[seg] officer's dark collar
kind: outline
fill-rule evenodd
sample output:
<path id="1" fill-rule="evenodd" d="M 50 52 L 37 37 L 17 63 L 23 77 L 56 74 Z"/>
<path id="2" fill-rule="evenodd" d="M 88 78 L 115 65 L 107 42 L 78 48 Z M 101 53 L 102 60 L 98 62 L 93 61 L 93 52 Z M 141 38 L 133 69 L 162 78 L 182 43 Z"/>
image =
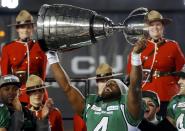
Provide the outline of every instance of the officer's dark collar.
<path id="1" fill-rule="evenodd" d="M 166 39 L 164 38 L 154 39 L 150 38 L 149 40 L 155 43 L 157 43 L 157 45 L 161 45 L 165 43 L 166 43 Z"/>
<path id="2" fill-rule="evenodd" d="M 40 107 L 36 107 L 32 106 L 33 110 L 37 111 L 40 110 Z"/>
<path id="3" fill-rule="evenodd" d="M 33 110 L 33 111 L 37 111 L 41 110 L 42 106 L 42 105 L 38 107 L 36 107 L 30 104 L 29 105 L 28 103 L 27 108 Z"/>

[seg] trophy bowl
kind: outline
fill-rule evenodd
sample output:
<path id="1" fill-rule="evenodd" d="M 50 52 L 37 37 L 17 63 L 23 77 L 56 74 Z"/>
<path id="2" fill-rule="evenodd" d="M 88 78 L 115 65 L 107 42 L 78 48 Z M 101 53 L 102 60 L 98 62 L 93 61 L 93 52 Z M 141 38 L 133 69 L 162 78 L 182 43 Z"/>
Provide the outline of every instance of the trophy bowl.
<path id="1" fill-rule="evenodd" d="M 47 49 L 52 50 L 68 51 L 86 46 L 97 43 L 98 40 L 106 38 L 110 36 L 116 32 L 123 32 L 124 35 L 129 44 L 133 44 L 141 36 L 146 33 L 145 29 L 144 18 L 148 10 L 145 8 L 139 8 L 131 12 L 128 16 L 124 21 L 123 24 L 116 25 L 108 18 L 98 14 L 94 11 L 70 5 L 63 4 L 59 4 L 49 5 L 44 4 L 40 9 L 38 14 L 37 25 L 37 35 L 42 47 Z"/>

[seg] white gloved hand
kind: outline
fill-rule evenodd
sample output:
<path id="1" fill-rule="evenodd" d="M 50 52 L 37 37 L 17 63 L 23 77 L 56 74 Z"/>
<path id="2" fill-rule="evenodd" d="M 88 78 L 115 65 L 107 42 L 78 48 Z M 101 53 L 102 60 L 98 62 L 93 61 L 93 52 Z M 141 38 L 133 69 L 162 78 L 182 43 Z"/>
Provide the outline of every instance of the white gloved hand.
<path id="1" fill-rule="evenodd" d="M 59 61 L 59 59 L 56 51 L 49 51 L 47 52 L 46 53 L 46 54 L 49 65 L 56 63 L 60 62 Z"/>

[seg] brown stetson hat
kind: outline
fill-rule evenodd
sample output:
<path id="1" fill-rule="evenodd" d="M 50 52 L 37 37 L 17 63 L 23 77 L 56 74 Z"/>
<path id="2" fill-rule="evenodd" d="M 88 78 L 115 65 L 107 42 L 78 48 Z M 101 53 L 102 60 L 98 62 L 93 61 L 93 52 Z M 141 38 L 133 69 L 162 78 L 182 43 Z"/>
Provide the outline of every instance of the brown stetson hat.
<path id="1" fill-rule="evenodd" d="M 96 72 L 96 79 L 100 79 L 112 77 L 113 71 L 112 72 L 112 67 L 109 65 L 104 63 L 102 64 L 101 64 L 97 67 Z"/>
<path id="2" fill-rule="evenodd" d="M 44 82 L 39 76 L 35 75 L 30 75 L 26 83 L 26 92 L 29 93 L 27 92 L 41 89 L 48 87 L 48 86 L 45 85 Z"/>
<path id="3" fill-rule="evenodd" d="M 145 21 L 148 25 L 149 24 L 152 22 L 156 21 L 160 21 L 165 25 L 169 24 L 173 21 L 171 19 L 167 18 L 163 18 L 163 17 L 159 12 L 155 10 L 152 10 L 149 12 L 148 13 L 145 17 Z"/>
<path id="4" fill-rule="evenodd" d="M 17 16 L 16 19 L 16 23 L 14 24 L 7 25 L 10 26 L 14 26 L 23 25 L 34 24 L 33 17 L 29 12 L 25 10 L 21 10 Z"/>

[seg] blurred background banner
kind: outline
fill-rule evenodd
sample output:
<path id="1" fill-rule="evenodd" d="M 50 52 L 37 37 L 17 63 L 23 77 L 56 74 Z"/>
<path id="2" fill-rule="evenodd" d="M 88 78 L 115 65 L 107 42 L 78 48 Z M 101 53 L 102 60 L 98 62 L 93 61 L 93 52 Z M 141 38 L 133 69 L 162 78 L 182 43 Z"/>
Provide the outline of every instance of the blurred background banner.
<path id="1" fill-rule="evenodd" d="M 124 22 L 123 21 L 133 9 L 140 7 L 145 7 L 149 9 L 149 10 L 154 9 L 160 11 L 164 17 L 171 18 L 174 22 L 165 28 L 165 37 L 171 39 L 176 40 L 185 54 L 185 17 L 184 18 L 185 10 L 185 4 L 184 0 L 179 0 L 175 1 L 171 0 L 19 0 L 17 7 L 13 9 L 11 8 L 0 6 L 0 39 L 1 47 L 6 43 L 11 41 L 16 38 L 16 32 L 14 27 L 7 27 L 7 25 L 15 22 L 15 18 L 18 12 L 23 9 L 30 11 L 34 16 L 35 22 L 37 18 L 37 14 L 39 10 L 41 5 L 46 4 L 68 4 L 85 8 L 90 9 L 95 11 L 99 14 L 107 17 L 114 21 L 115 24 Z M 117 33 L 106 39 L 101 40 L 96 44 L 68 52 L 63 53 L 59 53 L 61 63 L 71 78 L 86 78 L 90 77 L 95 76 L 95 71 L 97 66 L 101 63 L 105 62 L 113 66 L 113 71 L 125 73 L 125 68 L 127 61 L 127 56 L 130 51 L 132 46 L 127 43 L 122 33 Z M 53 86 L 48 89 L 50 96 L 54 98 L 55 104 L 62 112 L 65 121 L 64 125 L 66 130 L 72 130 L 72 123 L 71 119 L 73 115 L 71 107 L 66 99 L 65 95 L 64 95 L 55 82 L 50 81 L 49 83 Z M 74 80 L 74 84 L 81 90 L 84 95 L 95 92 L 96 90 L 95 80 L 89 81 L 91 82 L 85 81 Z M 47 78 L 52 78 L 50 70 L 48 70 Z M 34 35 L 35 39 L 38 38 Z M 3 0 L 0 0 L 1 4 Z"/>

